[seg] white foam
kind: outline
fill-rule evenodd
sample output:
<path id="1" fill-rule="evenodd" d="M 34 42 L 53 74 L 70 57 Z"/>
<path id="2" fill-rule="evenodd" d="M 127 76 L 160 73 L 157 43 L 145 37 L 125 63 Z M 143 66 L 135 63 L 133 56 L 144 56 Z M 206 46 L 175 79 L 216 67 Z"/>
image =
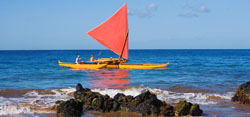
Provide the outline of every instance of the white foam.
<path id="1" fill-rule="evenodd" d="M 92 91 L 102 93 L 100 94 L 106 95 L 106 94 L 110 96 L 110 97 L 114 97 L 117 93 L 122 93 L 126 95 L 136 96 L 140 94 L 146 90 L 148 90 L 152 93 L 156 94 L 158 99 L 165 101 L 168 103 L 176 103 L 181 100 L 184 99 L 192 103 L 202 104 L 205 105 L 216 104 L 220 101 L 219 100 L 211 99 L 208 97 L 215 96 L 221 99 L 222 100 L 230 100 L 233 94 L 233 92 L 229 92 L 224 94 L 220 94 L 204 93 L 180 93 L 163 90 L 155 88 L 141 87 L 132 87 L 134 88 L 122 89 L 92 89 Z"/>
<path id="2" fill-rule="evenodd" d="M 46 111 L 42 110 L 44 108 L 48 108 L 53 106 L 54 104 L 55 106 L 55 102 L 59 100 L 67 100 L 71 98 L 73 98 L 68 95 L 76 90 L 74 88 L 68 87 L 70 88 L 58 89 L 54 89 L 50 91 L 54 93 L 55 94 L 39 94 L 36 90 L 28 92 L 21 97 L 14 98 L 10 98 L 0 97 L 0 116 L 3 115 L 9 115 L 25 113 L 25 114 L 40 113 L 51 113 L 51 111 Z M 41 108 L 41 110 L 42 111 L 40 111 L 36 108 Z"/>
<path id="3" fill-rule="evenodd" d="M 4 115 L 17 114 L 23 113 L 32 114 L 31 109 L 30 107 L 22 107 L 19 105 L 1 105 L 0 108 L 0 115 Z"/>
<path id="4" fill-rule="evenodd" d="M 122 89 L 123 90 L 119 89 L 90 89 L 94 92 L 98 92 L 103 95 L 107 95 L 106 94 L 113 98 L 117 93 L 122 93 L 126 95 L 136 96 L 140 94 L 142 94 L 140 93 L 146 90 L 146 88 L 144 87 L 132 87 L 134 88 Z"/>

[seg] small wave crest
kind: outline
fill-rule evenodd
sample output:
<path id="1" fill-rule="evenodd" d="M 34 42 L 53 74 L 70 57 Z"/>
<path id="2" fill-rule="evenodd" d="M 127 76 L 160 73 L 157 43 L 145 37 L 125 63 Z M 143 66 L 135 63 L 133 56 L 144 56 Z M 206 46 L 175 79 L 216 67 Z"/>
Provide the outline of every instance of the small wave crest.
<path id="1" fill-rule="evenodd" d="M 54 113 L 55 111 L 54 105 L 57 100 L 66 100 L 70 98 L 71 98 L 71 93 L 75 91 L 75 88 L 66 88 L 62 89 L 44 90 L 39 89 L 11 90 L 10 91 L 8 95 L 8 90 L 1 90 L 0 92 L 5 92 L 6 95 L 0 95 L 0 116 L 3 115 L 23 114 L 43 113 Z M 18 95 L 14 95 L 13 92 L 20 92 L 16 94 Z"/>
<path id="2" fill-rule="evenodd" d="M 145 91 L 148 90 L 152 93 L 156 94 L 157 98 L 163 101 L 165 101 L 172 104 L 184 99 L 192 103 L 196 103 L 205 105 L 216 104 L 220 103 L 221 101 L 225 101 L 230 100 L 233 95 L 233 92 L 229 92 L 221 94 L 211 93 L 182 93 L 164 90 L 159 89 L 155 88 L 143 87 L 131 87 L 133 88 L 123 89 L 92 89 L 92 91 L 102 93 L 100 94 L 106 95 L 106 94 L 110 96 L 110 97 L 114 97 L 117 93 L 123 93 L 126 95 L 136 96 Z"/>

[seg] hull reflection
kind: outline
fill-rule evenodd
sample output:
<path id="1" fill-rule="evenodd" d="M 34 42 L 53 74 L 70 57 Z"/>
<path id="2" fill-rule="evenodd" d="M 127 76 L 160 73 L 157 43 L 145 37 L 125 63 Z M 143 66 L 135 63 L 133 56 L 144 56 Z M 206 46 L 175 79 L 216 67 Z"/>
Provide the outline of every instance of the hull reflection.
<path id="1" fill-rule="evenodd" d="M 91 86 L 94 88 L 128 88 L 129 82 L 129 70 L 97 70 L 99 71 L 94 71 L 88 72 L 89 80 L 90 78 Z"/>

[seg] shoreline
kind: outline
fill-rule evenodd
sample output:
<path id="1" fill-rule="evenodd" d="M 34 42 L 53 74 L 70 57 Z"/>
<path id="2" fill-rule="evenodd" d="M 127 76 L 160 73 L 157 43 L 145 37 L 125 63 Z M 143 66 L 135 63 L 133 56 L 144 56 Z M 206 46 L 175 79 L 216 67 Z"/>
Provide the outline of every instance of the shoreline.
<path id="1" fill-rule="evenodd" d="M 242 104 L 234 103 L 236 104 L 231 105 L 227 107 L 220 107 L 223 105 L 212 105 L 208 106 L 200 105 L 200 108 L 205 112 L 201 115 L 204 116 L 228 116 L 226 115 L 235 116 L 249 116 L 250 114 L 250 107 L 247 106 Z M 102 113 L 94 111 L 87 111 L 81 116 L 88 117 L 94 117 L 92 116 L 99 117 L 108 117 L 112 116 L 121 117 L 129 117 L 133 116 L 137 117 L 141 117 L 141 114 L 136 112 L 106 112 Z M 19 114 L 9 115 L 5 115 L 3 116 L 9 117 L 13 116 L 17 116 L 17 115 L 21 117 L 30 116 L 48 117 L 52 117 L 56 116 L 56 112 L 55 111 L 52 113 L 43 113 L 25 114 Z M 234 107 L 236 107 L 236 108 L 235 112 L 231 110 L 235 109 Z M 246 113 L 241 113 L 244 112 Z"/>
<path id="2" fill-rule="evenodd" d="M 204 111 L 204 115 L 226 115 L 230 113 L 230 115 L 240 115 L 244 116 L 250 114 L 250 110 L 247 106 L 243 106 L 239 104 L 231 102 L 232 95 L 225 96 L 227 95 L 220 95 L 215 93 L 211 91 L 210 94 L 204 92 L 210 92 L 202 89 L 198 90 L 193 90 L 192 88 L 189 90 L 179 91 L 181 87 L 175 87 L 176 89 L 169 90 L 165 90 L 156 88 L 142 87 L 129 87 L 131 88 L 117 89 L 100 89 L 96 88 L 91 90 L 95 92 L 98 92 L 102 94 L 107 94 L 113 97 L 117 93 L 123 93 L 126 95 L 132 95 L 136 96 L 144 90 L 148 90 L 156 94 L 159 99 L 163 100 L 172 105 L 173 105 L 179 100 L 184 98 L 193 103 L 199 102 L 200 108 Z M 47 90 L 39 89 L 32 89 L 16 90 L 10 90 L 11 93 L 20 92 L 19 97 L 18 95 L 12 96 L 7 93 L 5 95 L 1 92 L 5 92 L 9 90 L 0 90 L 1 97 L 3 96 L 5 100 L 18 99 L 20 98 L 20 104 L 24 107 L 30 109 L 31 113 L 35 113 L 42 116 L 51 116 L 56 113 L 55 110 L 50 109 L 55 105 L 56 100 L 66 100 L 72 98 L 72 93 L 76 89 L 71 87 L 70 88 L 56 89 Z M 127 114 L 122 112 L 120 113 L 97 113 L 89 113 L 89 116 L 105 116 L 112 115 Z M 54 113 L 43 113 L 43 111 L 50 111 Z M 12 109 L 16 107 L 12 107 L 8 109 Z M 46 107 L 41 109 L 41 106 Z M 205 95 L 206 99 L 203 99 Z M 128 112 L 127 115 L 131 115 Z M 21 113 L 16 115 L 22 115 Z M 6 114 L 1 113 L 5 116 Z M 32 100 L 29 104 L 28 102 Z M 3 105 L 0 105 L 0 109 L 1 107 Z M 40 99 L 44 99 L 43 101 Z M 2 110 L 1 109 L 0 114 Z M 196 97 L 201 97 L 199 98 Z"/>

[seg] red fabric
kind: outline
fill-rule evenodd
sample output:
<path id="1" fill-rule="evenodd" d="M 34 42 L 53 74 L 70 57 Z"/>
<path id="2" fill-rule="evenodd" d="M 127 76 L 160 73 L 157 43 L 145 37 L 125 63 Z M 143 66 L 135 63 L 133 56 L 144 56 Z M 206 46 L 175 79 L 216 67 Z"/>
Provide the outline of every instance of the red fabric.
<path id="1" fill-rule="evenodd" d="M 127 6 L 125 3 L 116 13 L 103 23 L 87 33 L 90 36 L 108 48 L 114 52 L 119 55 L 122 53 L 122 50 L 126 37 L 129 38 L 127 37 L 128 29 L 128 25 L 127 10 Z M 128 39 L 127 39 L 124 50 L 122 56 L 124 58 L 128 59 Z"/>

